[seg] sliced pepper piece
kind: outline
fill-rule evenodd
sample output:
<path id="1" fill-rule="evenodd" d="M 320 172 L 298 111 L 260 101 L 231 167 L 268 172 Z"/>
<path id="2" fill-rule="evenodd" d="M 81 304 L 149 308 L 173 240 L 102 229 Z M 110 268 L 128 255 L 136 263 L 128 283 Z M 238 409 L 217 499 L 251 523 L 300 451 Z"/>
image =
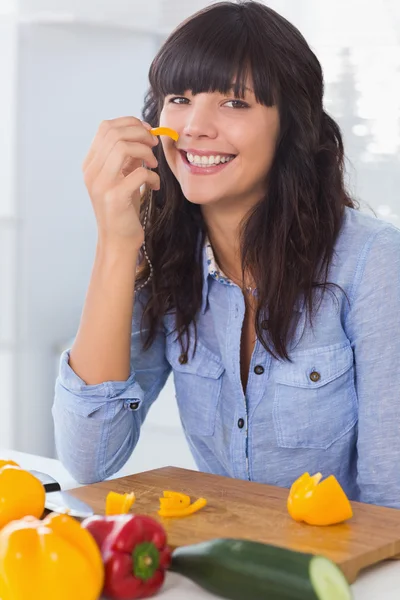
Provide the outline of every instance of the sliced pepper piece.
<path id="1" fill-rule="evenodd" d="M 291 487 L 287 503 L 288 512 L 295 521 L 302 522 L 312 525 L 323 526 L 337 524 L 350 519 L 353 515 L 352 507 L 343 489 L 333 474 L 322 481 L 322 473 L 317 473 L 311 477 L 309 473 L 305 473 L 295 481 Z"/>
<path id="2" fill-rule="evenodd" d="M 207 505 L 207 500 L 204 498 L 200 498 L 185 508 L 176 507 L 168 508 L 161 506 L 158 514 L 163 517 L 183 517 L 191 515 L 198 511 L 202 508 Z"/>
<path id="3" fill-rule="evenodd" d="M 164 135 L 171 137 L 174 141 L 178 141 L 179 137 L 179 134 L 174 130 L 170 128 L 166 127 L 156 127 L 158 128 L 154 128 L 150 129 L 150 133 L 155 136 Z"/>
<path id="4" fill-rule="evenodd" d="M 178 492 L 168 491 L 164 491 L 163 494 L 164 497 L 159 499 L 160 501 L 160 507 L 168 509 L 177 508 L 185 508 L 189 506 L 191 502 L 190 496 Z"/>
<path id="5" fill-rule="evenodd" d="M 126 493 L 122 494 L 115 492 L 111 491 L 107 494 L 106 501 L 106 509 L 105 511 L 106 515 L 110 515 L 127 514 L 131 508 L 134 503 L 136 498 L 134 493 Z"/>

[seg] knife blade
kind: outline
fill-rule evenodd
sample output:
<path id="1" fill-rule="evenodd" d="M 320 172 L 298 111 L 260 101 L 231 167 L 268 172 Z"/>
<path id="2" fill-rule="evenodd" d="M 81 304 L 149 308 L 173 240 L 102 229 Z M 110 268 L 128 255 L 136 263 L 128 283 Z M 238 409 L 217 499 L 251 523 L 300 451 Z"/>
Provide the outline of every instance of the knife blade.
<path id="1" fill-rule="evenodd" d="M 30 473 L 42 482 L 46 492 L 45 508 L 53 512 L 64 514 L 83 519 L 88 517 L 93 516 L 94 512 L 89 505 L 70 494 L 61 490 L 61 486 L 54 478 L 47 474 L 34 470 L 30 470 Z"/>

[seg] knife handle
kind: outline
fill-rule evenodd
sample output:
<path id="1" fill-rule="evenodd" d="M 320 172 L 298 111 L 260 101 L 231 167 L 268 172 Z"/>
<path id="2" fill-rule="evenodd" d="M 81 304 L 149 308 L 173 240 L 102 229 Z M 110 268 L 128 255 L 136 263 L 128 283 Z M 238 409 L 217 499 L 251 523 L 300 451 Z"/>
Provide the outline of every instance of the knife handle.
<path id="1" fill-rule="evenodd" d="M 30 470 L 29 472 L 41 481 L 45 489 L 46 493 L 58 491 L 61 491 L 61 487 L 59 483 L 53 478 L 49 475 L 35 470 Z"/>

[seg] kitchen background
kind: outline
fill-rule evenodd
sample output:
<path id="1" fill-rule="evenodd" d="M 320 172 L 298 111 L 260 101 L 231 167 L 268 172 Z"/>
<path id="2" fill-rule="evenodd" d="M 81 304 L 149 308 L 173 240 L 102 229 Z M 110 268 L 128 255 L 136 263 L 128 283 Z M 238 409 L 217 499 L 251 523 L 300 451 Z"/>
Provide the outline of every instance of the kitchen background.
<path id="1" fill-rule="evenodd" d="M 0 0 L 0 395 L 0 447 L 55 457 L 51 412 L 54 384 L 61 350 L 69 344 L 76 333 L 93 260 L 96 236 L 95 221 L 81 175 L 81 164 L 101 120 L 129 114 L 140 116 L 149 65 L 161 42 L 182 19 L 212 2 L 199 0 Z M 280 12 L 301 29 L 323 64 L 326 82 L 326 107 L 342 126 L 348 155 L 348 178 L 352 192 L 360 199 L 363 209 L 400 226 L 400 0 L 377 0 L 368 4 L 363 0 L 265 0 L 268 5 Z M 150 412 L 138 446 L 126 468 L 132 472 L 170 464 L 195 468 L 181 431 L 171 378 Z"/>

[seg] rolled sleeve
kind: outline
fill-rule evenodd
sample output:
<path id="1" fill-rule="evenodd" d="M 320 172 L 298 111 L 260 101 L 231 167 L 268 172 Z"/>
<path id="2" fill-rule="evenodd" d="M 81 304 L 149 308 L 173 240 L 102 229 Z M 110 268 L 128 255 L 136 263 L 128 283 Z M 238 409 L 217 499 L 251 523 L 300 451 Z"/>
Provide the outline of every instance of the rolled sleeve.
<path id="1" fill-rule="evenodd" d="M 105 402 L 111 400 L 122 400 L 127 408 L 132 408 L 132 405 L 136 405 L 135 410 L 139 409 L 144 399 L 144 393 L 141 387 L 137 382 L 135 373 L 133 371 L 126 381 L 110 381 L 88 386 L 74 371 L 69 364 L 70 354 L 70 348 L 61 354 L 59 376 L 57 384 L 67 392 L 68 404 L 70 410 L 87 417 L 91 415 L 104 405 Z"/>
<path id="2" fill-rule="evenodd" d="M 131 347 L 131 372 L 127 381 L 107 381 L 93 385 L 88 385 L 74 372 L 69 363 L 70 351 L 66 350 L 61 356 L 59 372 L 55 387 L 55 395 L 52 410 L 57 454 L 63 465 L 79 483 L 91 483 L 104 480 L 122 468 L 132 453 L 138 441 L 141 427 L 151 406 L 164 386 L 171 370 L 165 356 L 165 333 L 161 327 L 157 333 L 154 341 L 147 350 L 143 349 L 140 331 L 141 305 L 135 302 L 135 314 L 132 324 Z"/>

